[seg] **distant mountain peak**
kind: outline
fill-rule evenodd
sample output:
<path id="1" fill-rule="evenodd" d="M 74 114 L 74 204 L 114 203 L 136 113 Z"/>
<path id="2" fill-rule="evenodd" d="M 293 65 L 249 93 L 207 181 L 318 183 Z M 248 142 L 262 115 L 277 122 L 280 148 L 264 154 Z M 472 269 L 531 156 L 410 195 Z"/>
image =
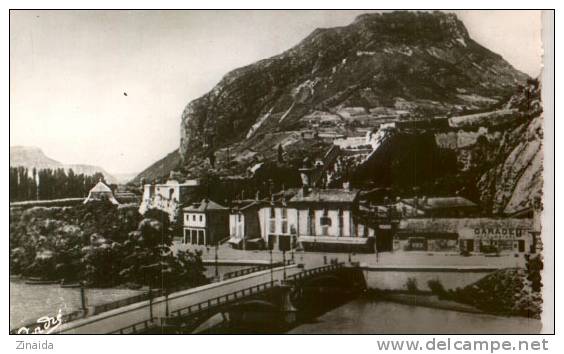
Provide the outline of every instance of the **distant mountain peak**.
<path id="1" fill-rule="evenodd" d="M 34 146 L 10 146 L 10 167 L 16 167 L 21 166 L 30 169 L 34 168 L 38 169 L 52 169 L 63 168 L 68 171 L 68 170 L 72 169 L 75 174 L 79 174 L 92 175 L 98 172 L 103 174 L 107 183 L 116 183 L 117 179 L 101 167 L 84 164 L 64 164 L 45 155 L 41 148 Z"/>

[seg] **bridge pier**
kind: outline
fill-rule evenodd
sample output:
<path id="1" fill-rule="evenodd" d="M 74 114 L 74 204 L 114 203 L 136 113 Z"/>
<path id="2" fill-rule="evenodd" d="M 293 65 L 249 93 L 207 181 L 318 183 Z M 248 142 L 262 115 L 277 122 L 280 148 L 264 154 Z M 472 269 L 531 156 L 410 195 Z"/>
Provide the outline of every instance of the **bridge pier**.
<path id="1" fill-rule="evenodd" d="M 294 324 L 297 320 L 297 314 L 298 310 L 293 304 L 291 298 L 292 286 L 283 283 L 278 287 L 280 292 L 279 294 L 280 298 L 279 299 L 279 310 L 282 315 L 282 319 L 285 325 L 289 325 Z"/>

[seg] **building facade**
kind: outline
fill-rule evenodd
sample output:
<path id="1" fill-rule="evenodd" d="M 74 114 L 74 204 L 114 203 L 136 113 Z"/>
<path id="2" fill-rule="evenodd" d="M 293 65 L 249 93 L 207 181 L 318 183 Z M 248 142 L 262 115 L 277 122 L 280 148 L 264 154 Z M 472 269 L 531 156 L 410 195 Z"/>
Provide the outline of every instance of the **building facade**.
<path id="1" fill-rule="evenodd" d="M 175 222 L 178 220 L 182 207 L 195 200 L 199 197 L 200 185 L 198 180 L 188 180 L 182 183 L 175 180 L 169 180 L 165 183 L 161 184 L 145 184 L 143 187 L 143 194 L 141 203 L 139 209 L 140 214 L 143 214 L 150 209 L 158 209 L 166 212 L 169 216 L 171 221 Z"/>
<path id="2" fill-rule="evenodd" d="M 446 252 L 470 254 L 524 254 L 537 252 L 536 235 L 532 218 L 422 218 L 401 220 L 399 228 L 394 237 L 394 251 L 405 251 Z"/>
<path id="3" fill-rule="evenodd" d="M 262 237 L 259 216 L 260 207 L 265 203 L 257 200 L 238 200 L 233 202 L 233 206 L 230 210 L 229 219 L 229 242 L 232 247 L 238 249 L 260 249 L 264 248 L 264 241 Z"/>
<path id="4" fill-rule="evenodd" d="M 194 203 L 183 209 L 183 243 L 194 245 L 215 245 L 224 239 L 229 235 L 229 209 L 219 204 L 207 199 L 203 199 L 202 201 Z"/>
<path id="5" fill-rule="evenodd" d="M 346 189 L 331 189 L 303 188 L 288 200 L 284 199 L 273 201 L 261 207 L 259 213 L 263 238 L 270 248 L 283 250 L 300 247 L 307 251 L 365 252 L 372 252 L 375 233 L 373 229 L 357 221 L 354 215 L 358 204 L 358 191 Z"/>

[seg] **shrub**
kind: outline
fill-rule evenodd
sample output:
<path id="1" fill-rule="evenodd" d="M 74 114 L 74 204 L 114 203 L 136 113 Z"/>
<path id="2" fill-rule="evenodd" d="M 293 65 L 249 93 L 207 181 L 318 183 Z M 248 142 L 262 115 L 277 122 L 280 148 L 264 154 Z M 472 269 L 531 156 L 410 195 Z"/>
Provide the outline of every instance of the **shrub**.
<path id="1" fill-rule="evenodd" d="M 427 282 L 427 284 L 432 293 L 439 296 L 439 298 L 444 298 L 446 294 L 446 291 L 442 283 L 437 279 L 432 279 Z"/>
<path id="2" fill-rule="evenodd" d="M 406 282 L 406 287 L 408 291 L 409 292 L 413 293 L 418 292 L 417 280 L 414 278 L 408 278 Z"/>

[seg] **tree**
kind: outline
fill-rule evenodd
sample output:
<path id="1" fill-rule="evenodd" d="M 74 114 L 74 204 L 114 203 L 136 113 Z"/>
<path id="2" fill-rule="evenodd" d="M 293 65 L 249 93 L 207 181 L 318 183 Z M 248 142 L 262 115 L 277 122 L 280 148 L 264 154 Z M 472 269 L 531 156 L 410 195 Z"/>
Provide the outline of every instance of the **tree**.
<path id="1" fill-rule="evenodd" d="M 542 259 L 540 255 L 534 257 L 530 257 L 528 254 L 526 257 L 526 262 L 527 278 L 531 283 L 532 290 L 537 293 L 541 291 L 542 287 L 542 279 L 541 272 L 543 268 L 543 263 Z"/>
<path id="2" fill-rule="evenodd" d="M 279 144 L 277 150 L 277 152 L 278 162 L 281 163 L 284 161 L 283 154 L 284 152 L 281 144 Z"/>

